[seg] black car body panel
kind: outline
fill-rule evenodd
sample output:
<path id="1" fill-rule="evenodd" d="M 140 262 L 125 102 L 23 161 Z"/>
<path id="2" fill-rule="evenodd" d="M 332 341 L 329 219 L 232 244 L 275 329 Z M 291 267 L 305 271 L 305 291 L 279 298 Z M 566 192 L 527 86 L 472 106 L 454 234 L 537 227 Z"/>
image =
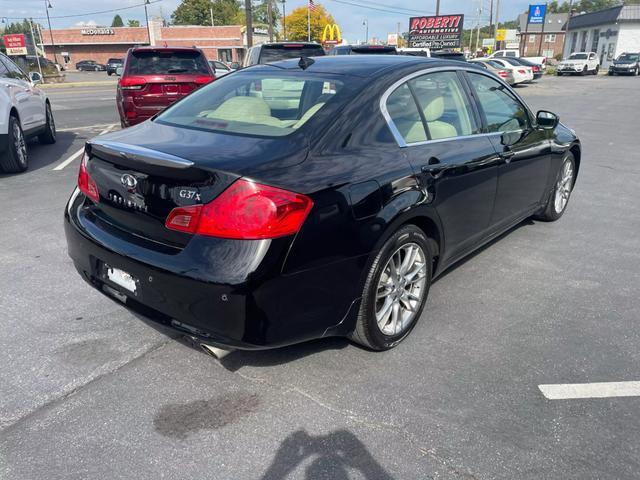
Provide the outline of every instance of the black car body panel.
<path id="1" fill-rule="evenodd" d="M 103 292 L 124 300 L 129 308 L 209 344 L 246 349 L 269 348 L 330 335 L 346 335 L 353 331 L 367 270 L 380 246 L 401 226 L 411 222 L 424 230 L 432 245 L 435 277 L 462 257 L 539 210 L 551 193 L 564 155 L 570 148 L 580 162 L 580 144 L 574 133 L 560 123 L 554 130 L 543 130 L 533 125 L 515 138 L 486 133 L 402 146 L 381 109 L 382 95 L 409 76 L 436 71 L 456 71 L 466 86 L 465 71 L 496 77 L 458 62 L 403 56 L 364 56 L 352 57 L 323 57 L 307 67 L 307 73 L 329 72 L 333 75 L 350 75 L 356 91 L 340 103 L 321 111 L 296 133 L 277 139 L 202 131 L 174 126 L 162 118 L 91 141 L 87 147 L 89 173 L 98 172 L 103 161 L 121 173 L 141 174 L 156 193 L 171 182 L 200 182 L 211 187 L 208 201 L 240 177 L 309 196 L 314 205 L 298 234 L 267 240 L 235 240 L 184 234 L 162 235 L 160 222 L 167 209 L 134 214 L 160 223 L 154 227 L 136 227 L 136 222 L 121 218 L 102 190 L 98 206 L 76 189 L 65 211 L 65 229 L 70 255 L 83 278 Z M 109 158 L 104 152 L 117 151 L 119 144 L 181 158 L 194 164 L 175 173 L 176 178 L 156 165 L 126 164 L 126 160 Z M 105 268 L 120 268 L 137 279 L 136 294 L 128 293 L 105 277 Z M 270 68 L 300 72 L 295 59 L 268 66 L 252 67 L 231 76 L 258 74 Z M 429 159 L 438 157 L 441 169 L 436 175 Z M 478 106 L 474 115 L 481 128 L 485 128 Z M 177 200 L 168 194 L 161 200 L 176 205 Z M 133 199 L 113 183 L 115 193 Z M 158 201 L 152 194 L 142 199 L 149 204 Z M 509 87 L 501 82 L 502 87 L 519 99 Z M 526 113 L 533 123 L 535 116 L 527 109 Z"/>
<path id="2" fill-rule="evenodd" d="M 636 75 L 640 74 L 640 53 L 624 53 L 614 60 L 609 67 L 609 75 L 613 74 Z"/>

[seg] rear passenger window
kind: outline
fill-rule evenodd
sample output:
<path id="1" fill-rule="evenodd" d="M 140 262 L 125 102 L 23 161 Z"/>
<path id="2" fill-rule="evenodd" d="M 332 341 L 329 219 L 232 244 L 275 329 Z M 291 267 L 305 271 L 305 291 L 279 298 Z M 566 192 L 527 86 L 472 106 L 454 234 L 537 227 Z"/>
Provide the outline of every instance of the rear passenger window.
<path id="1" fill-rule="evenodd" d="M 388 98 L 386 103 L 386 107 L 390 117 L 399 133 L 407 144 L 428 140 L 421 117 L 408 85 L 405 83 L 394 91 Z"/>
<path id="2" fill-rule="evenodd" d="M 468 77 L 476 93 L 487 122 L 487 130 L 489 133 L 498 132 L 513 132 L 527 128 L 529 124 L 528 115 L 524 107 L 519 101 L 515 99 L 504 85 L 495 80 L 484 75 L 469 72 Z"/>
<path id="3" fill-rule="evenodd" d="M 457 73 L 453 72 L 440 72 L 428 74 L 413 79 L 409 83 L 415 94 L 427 125 L 427 130 L 430 139 L 435 140 L 475 134 L 480 132 L 475 125 L 471 108 Z"/>

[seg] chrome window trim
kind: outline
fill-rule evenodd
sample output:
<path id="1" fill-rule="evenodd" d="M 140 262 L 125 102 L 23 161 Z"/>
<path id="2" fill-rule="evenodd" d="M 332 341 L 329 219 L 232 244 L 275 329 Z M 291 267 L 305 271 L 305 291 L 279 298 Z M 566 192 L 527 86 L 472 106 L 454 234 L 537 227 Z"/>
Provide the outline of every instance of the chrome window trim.
<path id="1" fill-rule="evenodd" d="M 379 106 L 382 114 L 396 142 L 400 148 L 423 145 L 433 143 L 438 143 L 468 138 L 473 138 L 493 136 L 502 134 L 505 132 L 489 132 L 467 135 L 463 135 L 441 139 L 436 139 L 407 143 L 404 139 L 395 125 L 387 109 L 386 104 L 389 97 L 395 90 L 405 83 L 415 78 L 426 74 L 440 72 L 446 72 L 467 71 L 485 76 L 496 81 L 504 86 L 524 108 L 531 121 L 532 114 L 526 103 L 522 99 L 508 84 L 498 77 L 490 72 L 476 67 L 460 66 L 449 66 L 443 67 L 427 68 L 413 72 L 396 81 L 389 87 L 385 91 L 380 99 Z"/>

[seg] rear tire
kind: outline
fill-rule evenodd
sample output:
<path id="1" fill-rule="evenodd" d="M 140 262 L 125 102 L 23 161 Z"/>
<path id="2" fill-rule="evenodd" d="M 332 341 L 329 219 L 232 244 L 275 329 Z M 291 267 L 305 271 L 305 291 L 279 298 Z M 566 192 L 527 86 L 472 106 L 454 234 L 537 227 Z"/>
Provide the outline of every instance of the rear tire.
<path id="1" fill-rule="evenodd" d="M 406 225 L 393 234 L 385 243 L 372 262 L 366 279 L 356 326 L 350 337 L 354 341 L 373 350 L 379 351 L 391 349 L 400 343 L 411 331 L 419 319 L 425 305 L 431 281 L 432 255 L 429 248 L 429 242 L 423 231 L 414 225 Z"/>
<path id="2" fill-rule="evenodd" d="M 588 73 L 588 68 L 586 64 L 583 69 L 580 73 L 580 75 L 584 76 L 585 75 Z"/>
<path id="3" fill-rule="evenodd" d="M 594 73 L 592 74 L 597 76 L 599 72 L 599 66 L 596 66 L 596 67 L 593 72 Z"/>
<path id="4" fill-rule="evenodd" d="M 25 171 L 28 165 L 28 160 L 26 142 L 19 120 L 14 114 L 9 117 L 9 128 L 8 132 L 9 138 L 9 143 L 7 151 L 0 157 L 0 168 L 7 173 L 19 173 Z"/>
<path id="5" fill-rule="evenodd" d="M 543 211 L 539 214 L 534 216 L 535 219 L 549 222 L 558 220 L 564 213 L 568 204 L 573 187 L 575 183 L 576 173 L 574 156 L 571 152 L 567 152 L 557 174 L 555 184 Z"/>
<path id="6" fill-rule="evenodd" d="M 39 135 L 38 134 L 38 139 L 41 144 L 52 144 L 56 142 L 56 128 L 50 104 L 46 102 L 46 123 L 45 132 Z"/>
<path id="7" fill-rule="evenodd" d="M 556 72 L 556 76 L 561 76 L 563 75 L 562 72 L 558 71 Z"/>

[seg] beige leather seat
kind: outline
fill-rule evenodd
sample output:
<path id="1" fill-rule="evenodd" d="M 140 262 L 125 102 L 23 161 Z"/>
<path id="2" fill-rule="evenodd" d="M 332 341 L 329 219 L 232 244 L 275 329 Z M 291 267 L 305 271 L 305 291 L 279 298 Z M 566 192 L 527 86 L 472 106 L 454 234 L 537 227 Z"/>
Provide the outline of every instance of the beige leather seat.
<path id="1" fill-rule="evenodd" d="M 271 115 L 271 109 L 263 99 L 256 97 L 240 96 L 236 96 L 222 103 L 217 109 L 203 112 L 201 115 L 208 118 L 213 118 L 223 120 L 260 124 L 284 128 L 283 122 Z"/>
<path id="2" fill-rule="evenodd" d="M 436 97 L 427 103 L 423 110 L 430 134 L 432 139 L 438 139 L 454 137 L 458 135 L 455 127 L 449 123 L 441 121 L 440 119 L 444 113 L 444 101 L 443 97 Z"/>

